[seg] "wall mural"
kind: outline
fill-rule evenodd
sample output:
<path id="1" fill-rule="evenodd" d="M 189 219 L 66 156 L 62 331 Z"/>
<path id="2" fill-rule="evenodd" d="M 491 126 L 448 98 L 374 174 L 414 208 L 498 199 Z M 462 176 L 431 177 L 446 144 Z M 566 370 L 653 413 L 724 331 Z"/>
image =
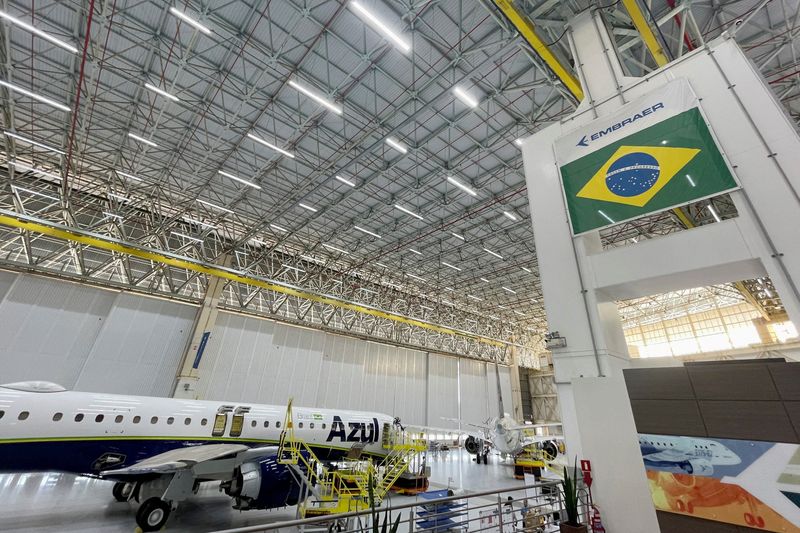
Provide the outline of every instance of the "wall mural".
<path id="1" fill-rule="evenodd" d="M 800 446 L 793 444 L 710 438 L 639 434 L 639 442 L 655 507 L 660 510 L 775 532 L 800 532 Z"/>

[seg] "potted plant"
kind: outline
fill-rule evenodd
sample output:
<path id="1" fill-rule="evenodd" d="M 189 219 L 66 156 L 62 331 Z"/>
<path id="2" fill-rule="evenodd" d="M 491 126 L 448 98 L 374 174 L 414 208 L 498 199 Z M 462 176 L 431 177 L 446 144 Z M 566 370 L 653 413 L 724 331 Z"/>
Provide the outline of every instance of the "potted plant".
<path id="1" fill-rule="evenodd" d="M 562 486 L 564 497 L 564 511 L 568 520 L 560 522 L 560 533 L 588 533 L 588 527 L 580 522 L 578 507 L 579 503 L 578 498 L 577 459 L 570 475 L 570 468 L 564 467 L 564 479 L 562 482 Z"/>

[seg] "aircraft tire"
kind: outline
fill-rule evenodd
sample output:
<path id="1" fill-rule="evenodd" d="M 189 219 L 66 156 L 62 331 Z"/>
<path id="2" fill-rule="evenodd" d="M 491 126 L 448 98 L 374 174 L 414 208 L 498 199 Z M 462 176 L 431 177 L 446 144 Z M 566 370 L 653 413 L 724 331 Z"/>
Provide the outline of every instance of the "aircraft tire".
<path id="1" fill-rule="evenodd" d="M 125 492 L 126 483 L 122 482 L 116 482 L 112 488 L 112 494 L 116 501 L 121 502 L 128 502 L 128 496 Z"/>
<path id="2" fill-rule="evenodd" d="M 143 532 L 156 531 L 160 530 L 164 525 L 168 519 L 171 509 L 170 505 L 166 502 L 156 497 L 152 497 L 141 504 L 136 516 L 136 522 Z"/>

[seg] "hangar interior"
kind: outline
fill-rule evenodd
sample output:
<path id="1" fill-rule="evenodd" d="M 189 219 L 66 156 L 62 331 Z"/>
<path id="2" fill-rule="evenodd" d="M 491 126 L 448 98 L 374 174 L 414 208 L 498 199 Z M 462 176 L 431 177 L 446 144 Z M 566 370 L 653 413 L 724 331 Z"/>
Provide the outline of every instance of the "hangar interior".
<path id="1" fill-rule="evenodd" d="M 800 531 L 800 244 L 800 156 L 797 43 L 800 2 L 793 0 L 616 0 L 420 0 L 42 1 L 10 0 L 0 3 L 0 94 L 3 124 L 0 184 L 0 467 L 1 529 L 16 531 L 219 530 L 268 531 L 284 521 L 326 515 L 291 527 L 328 527 L 345 511 L 368 516 L 375 491 L 410 513 L 400 530 L 687 532 Z M 576 520 L 568 513 L 565 475 L 578 480 Z M 425 502 L 449 496 L 465 518 Z"/>

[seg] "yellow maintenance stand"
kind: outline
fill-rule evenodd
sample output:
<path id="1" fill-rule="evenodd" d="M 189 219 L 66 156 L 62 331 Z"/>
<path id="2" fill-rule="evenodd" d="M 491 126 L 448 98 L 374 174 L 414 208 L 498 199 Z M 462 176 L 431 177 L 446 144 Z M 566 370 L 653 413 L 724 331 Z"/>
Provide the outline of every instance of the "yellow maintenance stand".
<path id="1" fill-rule="evenodd" d="M 377 466 L 369 459 L 347 460 L 343 468 L 331 469 L 318 459 L 311 448 L 295 435 L 292 413 L 292 399 L 289 400 L 278 452 L 279 464 L 287 465 L 302 479 L 305 487 L 314 496 L 303 501 L 298 505 L 299 514 L 302 518 L 337 514 L 370 508 L 369 487 L 370 479 L 374 480 L 373 497 L 376 506 L 380 504 L 391 487 L 408 468 L 409 462 L 415 455 L 427 449 L 427 443 L 422 439 L 414 438 L 388 424 L 384 424 L 382 446 L 389 452 Z"/>

